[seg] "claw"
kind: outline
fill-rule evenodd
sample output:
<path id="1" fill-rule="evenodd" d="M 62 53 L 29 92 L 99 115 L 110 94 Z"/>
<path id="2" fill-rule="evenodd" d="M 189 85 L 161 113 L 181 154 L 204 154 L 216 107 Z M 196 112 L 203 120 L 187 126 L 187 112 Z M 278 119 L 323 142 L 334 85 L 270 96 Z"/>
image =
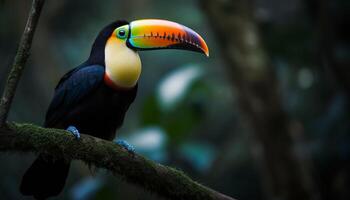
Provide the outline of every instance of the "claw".
<path id="1" fill-rule="evenodd" d="M 76 139 L 80 139 L 80 133 L 78 129 L 74 126 L 69 126 L 66 130 L 72 133 Z"/>
<path id="2" fill-rule="evenodd" d="M 135 153 L 135 148 L 127 142 L 124 140 L 119 140 L 115 141 L 115 143 L 121 146 L 129 152 L 133 154 Z"/>

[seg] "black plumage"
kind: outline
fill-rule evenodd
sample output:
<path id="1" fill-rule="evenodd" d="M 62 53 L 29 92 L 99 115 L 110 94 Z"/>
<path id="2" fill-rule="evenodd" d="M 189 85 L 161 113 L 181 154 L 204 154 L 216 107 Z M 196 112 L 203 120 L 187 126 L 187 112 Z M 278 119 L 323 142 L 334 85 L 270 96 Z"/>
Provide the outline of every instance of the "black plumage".
<path id="1" fill-rule="evenodd" d="M 111 88 L 105 84 L 103 80 L 105 72 L 105 61 L 104 50 L 106 42 L 116 27 L 128 24 L 124 21 L 118 21 L 109 25 L 102 30 L 97 37 L 94 43 L 88 60 L 81 65 L 70 71 L 62 77 L 55 89 L 55 93 L 46 115 L 45 127 L 51 127 L 65 129 L 71 125 L 75 126 L 81 133 L 89 134 L 101 138 L 111 140 L 114 138 L 116 130 L 122 125 L 126 111 L 134 100 L 137 92 L 137 86 L 127 90 L 118 90 Z M 25 195 L 32 195 L 38 199 L 42 199 L 59 194 L 63 189 L 69 169 L 70 161 L 66 161 L 62 159 L 55 159 L 48 155 L 40 154 L 23 177 L 20 190 Z"/>

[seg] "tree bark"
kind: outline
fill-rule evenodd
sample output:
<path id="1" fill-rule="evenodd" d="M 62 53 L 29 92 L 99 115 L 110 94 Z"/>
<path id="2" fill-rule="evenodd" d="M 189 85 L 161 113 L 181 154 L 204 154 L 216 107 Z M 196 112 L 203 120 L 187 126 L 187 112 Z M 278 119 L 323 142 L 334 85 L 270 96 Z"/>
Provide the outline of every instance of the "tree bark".
<path id="1" fill-rule="evenodd" d="M 230 1 L 218 0 L 203 0 L 201 5 L 211 24 L 219 45 L 223 57 L 227 64 L 227 70 L 231 75 L 232 83 L 238 94 L 239 104 L 243 118 L 243 122 L 247 121 L 254 138 L 253 150 L 260 166 L 263 182 L 263 186 L 267 192 L 268 199 L 284 199 L 289 200 L 302 199 L 306 200 L 315 198 L 313 183 L 309 171 L 301 161 L 295 154 L 289 120 L 281 105 L 277 84 L 276 77 L 265 51 L 260 41 L 257 25 L 252 15 L 252 2 L 244 0 L 234 0 Z"/>
<path id="2" fill-rule="evenodd" d="M 151 192 L 170 199 L 177 200 L 234 200 L 234 199 L 202 185 L 192 180 L 182 172 L 173 168 L 161 165 L 147 159 L 139 155 L 130 153 L 118 145 L 108 141 L 82 134 L 80 139 L 76 140 L 71 134 L 64 130 L 56 129 L 48 129 L 28 124 L 8 124 L 8 126 L 0 128 L 0 151 L 13 151 L 26 152 L 45 153 L 68 160 L 75 159 L 81 160 L 90 165 L 94 165 L 100 168 L 104 168 L 119 176 L 128 182 L 141 186 Z"/>
<path id="3" fill-rule="evenodd" d="M 32 125 L 26 124 L 6 124 L 6 121 L 16 89 L 29 54 L 34 34 L 40 15 L 45 0 L 33 0 L 31 9 L 24 32 L 9 75 L 4 90 L 0 103 L 0 151 L 31 151 L 37 153 L 44 153 L 70 160 L 75 159 L 79 159 L 91 165 L 108 169 L 113 173 L 120 176 L 127 181 L 138 185 L 150 191 L 170 199 L 189 199 L 194 200 L 198 199 L 219 200 L 232 200 L 234 199 L 202 185 L 192 180 L 182 172 L 172 168 L 157 164 L 136 154 L 130 154 L 118 145 L 108 141 L 103 140 L 86 135 L 82 135 L 81 140 L 75 140 L 70 134 L 63 130 L 53 129 L 47 129 Z"/>
<path id="4" fill-rule="evenodd" d="M 331 12 L 334 2 L 330 0 L 321 0 L 319 1 L 315 1 L 312 5 L 316 7 L 319 6 L 316 18 L 317 19 L 318 31 L 316 36 L 318 37 L 318 50 L 316 59 L 319 63 L 319 65 L 324 67 L 325 73 L 334 76 L 333 81 L 340 83 L 339 84 L 350 98 L 350 70 L 349 66 L 350 58 L 345 59 L 341 62 L 336 57 L 336 43 L 339 38 L 337 31 L 339 31 L 339 27 L 336 25 L 342 24 Z M 317 3 L 319 5 L 313 5 Z"/>
<path id="5" fill-rule="evenodd" d="M 19 46 L 9 75 L 6 83 L 2 97 L 0 101 L 0 128 L 4 125 L 7 119 L 10 107 L 15 94 L 16 89 L 29 54 L 34 34 L 40 15 L 42 8 L 44 4 L 45 0 L 33 0 L 31 9 Z"/>

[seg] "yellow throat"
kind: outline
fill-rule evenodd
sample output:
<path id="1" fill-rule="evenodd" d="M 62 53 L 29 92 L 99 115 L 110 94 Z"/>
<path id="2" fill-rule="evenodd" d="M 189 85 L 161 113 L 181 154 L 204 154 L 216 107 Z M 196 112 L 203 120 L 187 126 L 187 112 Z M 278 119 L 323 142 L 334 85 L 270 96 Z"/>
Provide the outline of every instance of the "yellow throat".
<path id="1" fill-rule="evenodd" d="M 141 73 L 141 61 L 139 56 L 137 52 L 127 47 L 125 41 L 118 38 L 112 35 L 108 40 L 105 47 L 105 75 L 116 87 L 127 88 L 131 88 L 136 85 Z"/>

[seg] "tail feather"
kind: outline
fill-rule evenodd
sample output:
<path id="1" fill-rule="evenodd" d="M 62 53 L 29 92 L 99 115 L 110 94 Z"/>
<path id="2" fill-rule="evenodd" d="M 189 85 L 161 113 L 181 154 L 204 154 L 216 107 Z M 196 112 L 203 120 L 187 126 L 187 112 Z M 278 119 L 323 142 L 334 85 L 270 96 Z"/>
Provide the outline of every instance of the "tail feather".
<path id="1" fill-rule="evenodd" d="M 40 154 L 38 158 L 36 159 L 23 176 L 22 181 L 20 186 L 20 190 L 23 195 L 33 196 L 37 199 L 45 199 L 51 196 L 55 196 L 59 194 L 63 189 L 69 171 L 70 163 L 62 159 L 56 159 L 49 155 Z"/>

